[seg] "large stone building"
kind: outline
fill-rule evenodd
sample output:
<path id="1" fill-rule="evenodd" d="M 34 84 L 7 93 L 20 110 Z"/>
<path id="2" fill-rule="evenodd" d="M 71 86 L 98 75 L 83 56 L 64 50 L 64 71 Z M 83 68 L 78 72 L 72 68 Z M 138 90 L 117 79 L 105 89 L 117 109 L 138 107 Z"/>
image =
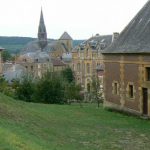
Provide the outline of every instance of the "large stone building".
<path id="1" fill-rule="evenodd" d="M 110 45 L 112 41 L 112 37 L 111 35 L 105 36 L 100 36 L 98 33 L 97 35 L 85 41 L 78 46 L 73 49 L 72 54 L 72 68 L 75 74 L 76 79 L 77 83 L 81 84 L 85 91 L 90 91 L 91 88 L 92 78 L 98 76 L 101 78 L 103 77 L 103 65 L 101 52 L 100 50 L 106 51 L 104 50 Z"/>
<path id="2" fill-rule="evenodd" d="M 47 34 L 46 27 L 44 21 L 43 13 L 41 9 L 40 22 L 39 20 L 38 35 L 38 39 L 29 43 L 25 46 L 21 52 L 21 54 L 24 54 L 30 52 L 35 52 L 40 50 L 45 52 L 49 53 L 49 55 L 53 58 L 61 58 L 63 54 L 71 51 L 73 46 L 72 45 L 72 41 L 73 41 L 70 35 L 66 32 L 64 32 L 58 40 L 51 40 L 47 39 Z"/>
<path id="3" fill-rule="evenodd" d="M 121 33 L 119 37 L 107 50 L 102 52 L 104 56 L 105 73 L 104 74 L 104 91 L 105 97 L 104 106 L 130 112 L 141 115 L 145 115 L 150 116 L 150 2 L 149 0 L 145 5 Z"/>
<path id="4" fill-rule="evenodd" d="M 73 41 L 69 34 L 66 32 L 63 33 L 59 40 L 48 40 L 47 37 L 47 33 L 42 10 L 41 11 L 41 12 L 38 30 L 38 39 L 27 44 L 21 52 L 20 56 L 17 59 L 16 63 L 24 67 L 26 71 L 26 72 L 30 73 L 34 75 L 34 77 L 40 77 L 48 70 L 52 71 L 56 70 L 58 71 L 62 70 L 68 66 L 62 61 L 62 58 L 63 54 L 69 53 L 72 49 L 72 41 Z"/>

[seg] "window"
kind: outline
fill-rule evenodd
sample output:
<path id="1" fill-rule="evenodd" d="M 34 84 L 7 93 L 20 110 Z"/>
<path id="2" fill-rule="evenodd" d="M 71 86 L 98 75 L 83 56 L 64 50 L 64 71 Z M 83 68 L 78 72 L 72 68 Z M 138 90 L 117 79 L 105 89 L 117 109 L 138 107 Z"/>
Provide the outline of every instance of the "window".
<path id="1" fill-rule="evenodd" d="M 91 90 L 91 88 L 90 83 L 87 83 L 87 91 L 90 92 Z"/>
<path id="2" fill-rule="evenodd" d="M 146 70 L 146 80 L 149 81 L 150 81 L 150 67 L 147 67 Z"/>
<path id="3" fill-rule="evenodd" d="M 114 95 L 119 95 L 119 83 L 116 81 L 115 80 L 112 84 L 112 89 L 113 87 L 112 92 Z"/>
<path id="4" fill-rule="evenodd" d="M 31 66 L 31 71 L 33 71 L 33 66 Z"/>
<path id="5" fill-rule="evenodd" d="M 132 98 L 133 98 L 134 94 L 133 85 L 129 85 L 129 97 Z"/>
<path id="6" fill-rule="evenodd" d="M 89 75 L 90 71 L 90 64 L 88 62 L 87 67 L 87 72 Z"/>
<path id="7" fill-rule="evenodd" d="M 117 96 L 118 92 L 118 83 L 114 83 L 114 94 L 116 94 Z"/>
<path id="8" fill-rule="evenodd" d="M 80 72 L 80 63 L 78 63 L 77 66 L 77 71 Z"/>

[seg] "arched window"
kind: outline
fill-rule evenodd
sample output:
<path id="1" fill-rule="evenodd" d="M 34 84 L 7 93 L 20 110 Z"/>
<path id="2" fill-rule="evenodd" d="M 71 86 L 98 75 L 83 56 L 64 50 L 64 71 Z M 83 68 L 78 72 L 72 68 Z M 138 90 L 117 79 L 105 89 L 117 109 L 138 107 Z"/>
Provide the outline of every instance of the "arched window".
<path id="1" fill-rule="evenodd" d="M 91 64 L 87 63 L 87 72 L 89 75 L 90 71 L 90 65 Z"/>
<path id="2" fill-rule="evenodd" d="M 80 72 L 80 63 L 78 63 L 77 66 L 77 71 Z"/>
<path id="3" fill-rule="evenodd" d="M 90 92 L 91 88 L 90 83 L 87 83 L 87 91 Z"/>

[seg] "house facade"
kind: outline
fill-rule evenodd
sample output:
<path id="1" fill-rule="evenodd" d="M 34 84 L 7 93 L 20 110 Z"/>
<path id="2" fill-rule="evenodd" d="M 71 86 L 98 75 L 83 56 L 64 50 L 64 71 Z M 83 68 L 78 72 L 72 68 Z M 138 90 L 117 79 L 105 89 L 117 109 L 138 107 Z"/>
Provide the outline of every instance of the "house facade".
<path id="1" fill-rule="evenodd" d="M 150 116 L 150 18 L 150 0 L 145 5 L 121 33 L 119 37 L 107 50 L 103 52 L 104 70 L 104 93 L 105 97 L 104 104 L 105 107 L 113 108 L 118 110 L 125 111 L 139 115 L 143 115 Z"/>
<path id="2" fill-rule="evenodd" d="M 89 92 L 91 89 L 92 79 L 97 76 L 101 79 L 99 80 L 103 80 L 103 73 L 104 69 L 103 67 L 102 56 L 100 50 L 105 50 L 106 47 L 111 44 L 112 37 L 111 35 L 105 36 L 101 36 L 97 34 L 97 35 L 85 41 L 78 46 L 73 49 L 72 54 L 72 62 L 71 66 L 75 74 L 75 77 L 78 84 L 81 84 L 85 92 Z"/>
<path id="3" fill-rule="evenodd" d="M 1 75 L 3 71 L 1 70 L 3 70 L 2 67 L 2 59 L 1 54 L 4 49 L 5 48 L 0 47 L 0 75 Z"/>

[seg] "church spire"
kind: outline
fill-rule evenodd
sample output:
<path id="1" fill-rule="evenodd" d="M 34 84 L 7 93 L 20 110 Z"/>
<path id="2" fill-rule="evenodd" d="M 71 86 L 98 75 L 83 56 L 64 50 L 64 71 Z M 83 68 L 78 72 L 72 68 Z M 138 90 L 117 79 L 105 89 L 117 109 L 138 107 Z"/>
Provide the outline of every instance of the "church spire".
<path id="1" fill-rule="evenodd" d="M 39 24 L 38 31 L 38 37 L 39 45 L 42 51 L 44 49 L 47 44 L 47 33 L 44 21 L 43 12 L 41 7 L 41 12 Z"/>

